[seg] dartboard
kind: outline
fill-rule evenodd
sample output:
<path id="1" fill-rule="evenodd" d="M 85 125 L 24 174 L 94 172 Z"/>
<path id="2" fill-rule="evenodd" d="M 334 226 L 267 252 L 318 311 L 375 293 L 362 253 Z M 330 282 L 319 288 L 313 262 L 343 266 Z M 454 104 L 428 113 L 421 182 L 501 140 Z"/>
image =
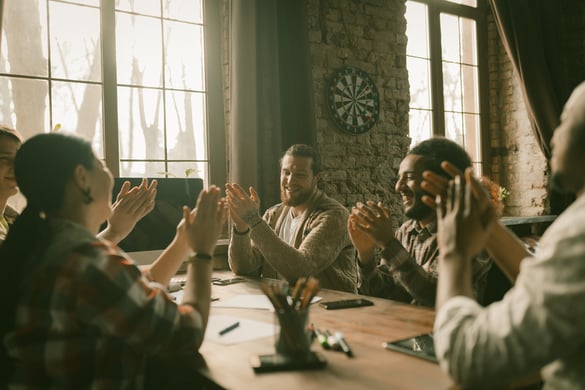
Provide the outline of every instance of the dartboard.
<path id="1" fill-rule="evenodd" d="M 379 114 L 379 95 L 374 83 L 367 73 L 360 69 L 353 67 L 344 67 L 335 73 L 329 83 L 328 96 L 328 104 L 330 113 L 335 123 L 344 131 L 353 134 L 361 134 L 371 129 L 377 121 Z"/>

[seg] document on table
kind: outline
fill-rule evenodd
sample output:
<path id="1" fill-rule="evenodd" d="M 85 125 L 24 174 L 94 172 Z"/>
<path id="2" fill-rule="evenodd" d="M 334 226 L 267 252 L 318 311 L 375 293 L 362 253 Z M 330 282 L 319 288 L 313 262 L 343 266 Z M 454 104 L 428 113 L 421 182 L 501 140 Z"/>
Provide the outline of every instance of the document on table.
<path id="1" fill-rule="evenodd" d="M 249 341 L 261 338 L 272 336 L 276 333 L 277 329 L 273 323 L 268 323 L 240 318 L 234 316 L 214 315 L 210 315 L 205 336 L 205 341 L 209 341 L 225 345 L 235 344 Z M 223 329 L 230 328 L 234 323 L 238 323 L 238 325 L 226 333 L 220 334 Z"/>
<path id="2" fill-rule="evenodd" d="M 273 310 L 274 308 L 272 304 L 266 295 L 260 294 L 241 294 L 232 297 L 220 300 L 216 302 L 212 302 L 211 306 L 215 308 L 243 308 L 250 309 L 269 310 Z M 311 303 L 319 302 L 322 298 L 317 296 L 312 299 Z"/>

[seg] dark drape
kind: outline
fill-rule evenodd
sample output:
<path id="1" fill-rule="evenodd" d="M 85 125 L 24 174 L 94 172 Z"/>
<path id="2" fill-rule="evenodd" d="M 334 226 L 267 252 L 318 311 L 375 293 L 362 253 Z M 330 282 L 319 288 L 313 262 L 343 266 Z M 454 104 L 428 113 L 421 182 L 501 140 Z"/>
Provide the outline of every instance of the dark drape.
<path id="1" fill-rule="evenodd" d="M 526 105 L 534 133 L 546 158 L 550 159 L 550 140 L 555 129 L 558 124 L 562 106 L 568 95 L 565 88 L 561 85 L 558 76 L 561 71 L 559 63 L 559 40 L 561 36 L 559 29 L 560 17 L 560 2 L 547 0 L 490 0 L 496 23 L 506 51 L 520 79 Z"/>
<path id="2" fill-rule="evenodd" d="M 230 179 L 246 188 L 251 185 L 259 192 L 263 209 L 279 201 L 279 169 L 278 160 L 283 151 L 294 143 L 315 144 L 315 126 L 311 69 L 306 9 L 303 1 L 255 0 L 232 0 L 230 14 L 231 19 L 230 40 L 230 136 L 231 156 Z"/>
<path id="3" fill-rule="evenodd" d="M 562 44 L 567 35 L 563 23 L 563 17 L 571 7 L 579 10 L 579 0 L 565 0 L 561 1 L 541 0 L 489 0 L 499 33 L 507 53 L 520 80 L 526 106 L 534 134 L 545 157 L 549 160 L 551 155 L 550 142 L 553 133 L 559 121 L 562 108 L 572 90 L 578 84 L 568 74 L 565 58 L 567 54 L 562 52 Z M 562 211 L 573 198 L 551 193 L 551 212 L 556 213 Z"/>

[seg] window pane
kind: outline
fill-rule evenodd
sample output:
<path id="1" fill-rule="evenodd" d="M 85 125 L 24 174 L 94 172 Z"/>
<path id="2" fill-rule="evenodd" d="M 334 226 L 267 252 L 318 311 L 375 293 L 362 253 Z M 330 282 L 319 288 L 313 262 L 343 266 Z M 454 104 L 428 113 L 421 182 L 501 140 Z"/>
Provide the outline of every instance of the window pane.
<path id="1" fill-rule="evenodd" d="M 478 71 L 477 67 L 473 66 L 465 65 L 461 66 L 463 86 L 462 92 L 463 94 L 463 111 L 469 113 L 479 113 L 478 75 Z"/>
<path id="2" fill-rule="evenodd" d="M 116 10 L 124 11 L 154 16 L 160 17 L 161 13 L 160 0 L 116 0 Z"/>
<path id="3" fill-rule="evenodd" d="M 440 17 L 441 35 L 442 57 L 444 61 L 460 62 L 460 49 L 459 42 L 460 44 L 459 18 L 456 16 L 442 13 Z"/>
<path id="4" fill-rule="evenodd" d="M 164 17 L 178 20 L 198 23 L 202 23 L 202 5 L 201 0 L 164 0 Z"/>
<path id="5" fill-rule="evenodd" d="M 481 150 L 480 123 L 480 119 L 479 115 L 475 114 L 463 114 L 463 121 L 465 138 L 464 141 L 464 146 L 467 151 L 471 157 L 473 162 L 482 162 Z"/>
<path id="6" fill-rule="evenodd" d="M 44 80 L 37 80 L 0 77 L 0 123 L 16 128 L 27 138 L 35 134 L 48 131 L 49 127 L 48 94 L 48 82 Z"/>
<path id="7" fill-rule="evenodd" d="M 477 65 L 477 45 L 476 28 L 476 24 L 475 20 L 466 18 L 459 18 L 460 27 L 461 33 L 461 40 L 460 44 L 461 50 L 461 61 L 466 64 Z"/>
<path id="8" fill-rule="evenodd" d="M 461 113 L 445 112 L 445 136 L 450 139 L 465 147 L 464 143 L 463 130 L 463 116 Z"/>
<path id="9" fill-rule="evenodd" d="M 431 111 L 426 110 L 410 109 L 409 114 L 409 134 L 411 138 L 411 146 L 431 137 L 432 133 L 432 128 Z"/>
<path id="10" fill-rule="evenodd" d="M 133 161 L 120 161 L 120 177 L 166 177 L 166 170 L 164 162 L 155 162 Z"/>
<path id="11" fill-rule="evenodd" d="M 52 127 L 61 124 L 61 130 L 76 133 L 92 141 L 92 145 L 99 158 L 104 158 L 103 149 L 102 102 L 102 89 L 101 85 L 79 83 L 61 82 L 53 81 L 51 90 L 52 96 L 53 111 L 52 118 L 53 120 Z"/>
<path id="12" fill-rule="evenodd" d="M 407 1 L 407 8 L 406 12 L 407 28 L 406 34 L 408 39 L 407 44 L 407 55 L 428 58 L 430 57 L 429 52 L 427 9 L 427 5 L 420 3 L 411 1 Z"/>
<path id="13" fill-rule="evenodd" d="M 462 110 L 461 75 L 460 71 L 462 67 L 456 63 L 447 63 L 443 62 L 443 85 L 444 105 L 445 111 L 456 111 L 461 112 Z"/>
<path id="14" fill-rule="evenodd" d="M 455 3 L 469 6 L 476 7 L 477 7 L 477 0 L 446 0 L 453 3 Z"/>
<path id="15" fill-rule="evenodd" d="M 122 159 L 164 159 L 164 148 L 162 91 L 158 90 L 138 88 L 118 87 L 118 96 L 119 150 Z"/>
<path id="16" fill-rule="evenodd" d="M 165 24 L 165 45 L 166 77 L 167 87 L 181 89 L 188 89 L 201 91 L 204 90 L 203 63 L 203 27 L 199 25 L 194 25 L 183 23 L 166 21 Z"/>
<path id="17" fill-rule="evenodd" d="M 53 77 L 72 80 L 89 81 L 101 81 L 101 57 L 100 30 L 100 13 L 98 9 L 68 4 L 50 2 L 50 9 L 51 64 Z"/>
<path id="18" fill-rule="evenodd" d="M 428 60 L 410 57 L 407 57 L 407 66 L 409 78 L 410 90 L 410 107 L 417 108 L 431 109 L 431 99 L 430 76 L 430 61 Z"/>
<path id="19" fill-rule="evenodd" d="M 209 182 L 208 167 L 208 163 L 200 162 L 169 162 L 169 172 L 171 173 L 171 177 L 176 177 L 181 178 L 185 177 L 194 178 L 202 178 L 205 184 Z M 194 205 L 190 205 L 191 208 Z"/>
<path id="20" fill-rule="evenodd" d="M 100 0 L 68 0 L 69 2 L 84 5 L 86 5 L 98 7 L 100 4 Z"/>
<path id="21" fill-rule="evenodd" d="M 172 92 L 168 91 L 166 96 L 167 112 L 167 147 L 169 159 L 180 160 L 207 160 L 207 141 L 206 132 L 204 95 L 202 93 L 178 92 Z"/>
<path id="22" fill-rule="evenodd" d="M 131 15 L 124 13 L 116 13 L 116 45 L 117 67 L 117 80 L 119 84 L 128 84 L 132 85 L 158 87 L 162 86 L 162 37 L 160 20 L 148 17 Z"/>
<path id="23" fill-rule="evenodd" d="M 4 15 L 2 23 L 2 38 L 0 50 L 0 72 L 15 74 L 46 77 L 48 73 L 48 62 L 47 27 L 46 2 L 35 0 L 20 0 L 16 1 L 4 1 Z M 26 50 L 22 47 L 26 41 Z"/>

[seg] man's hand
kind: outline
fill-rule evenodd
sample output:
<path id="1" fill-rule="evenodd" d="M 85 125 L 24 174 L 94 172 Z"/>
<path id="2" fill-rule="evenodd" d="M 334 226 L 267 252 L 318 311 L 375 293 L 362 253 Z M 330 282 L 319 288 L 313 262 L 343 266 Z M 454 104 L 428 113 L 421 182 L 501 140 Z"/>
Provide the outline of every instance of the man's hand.
<path id="1" fill-rule="evenodd" d="M 358 260 L 362 266 L 365 266 L 372 263 L 375 259 L 375 250 L 377 246 L 375 241 L 365 232 L 357 227 L 356 217 L 351 214 L 348 219 L 348 223 L 347 225 L 349 236 L 358 254 Z"/>
<path id="2" fill-rule="evenodd" d="M 231 217 L 236 227 L 237 231 L 242 232 L 248 229 L 249 225 L 245 221 L 246 216 L 259 213 L 259 209 L 260 199 L 253 187 L 249 187 L 249 193 L 248 195 L 242 187 L 235 183 L 228 183 L 225 185 L 226 193 L 226 199 L 230 214 Z"/>
<path id="3" fill-rule="evenodd" d="M 469 261 L 485 247 L 493 225 L 497 219 L 497 214 L 479 182 L 473 177 L 472 169 L 468 168 L 465 172 L 465 180 L 460 176 L 455 176 L 454 180 L 449 183 L 446 195 L 437 195 L 438 239 L 439 251 L 446 259 L 453 255 L 464 261 Z"/>
<path id="4" fill-rule="evenodd" d="M 376 203 L 372 201 L 367 201 L 366 204 L 359 202 L 352 209 L 352 216 L 355 227 L 357 229 L 368 235 L 373 242 L 378 246 L 382 248 L 386 247 L 391 242 L 395 239 L 394 234 L 391 215 L 387 209 L 383 207 L 381 202 Z"/>
<path id="5" fill-rule="evenodd" d="M 147 179 L 143 179 L 140 185 L 130 188 L 131 183 L 127 181 L 124 182 L 112 206 L 113 212 L 108 221 L 108 226 L 100 235 L 101 237 L 109 240 L 117 244 L 127 236 L 135 226 L 137 222 L 153 210 L 157 191 L 157 181 L 153 179 L 149 185 Z"/>

